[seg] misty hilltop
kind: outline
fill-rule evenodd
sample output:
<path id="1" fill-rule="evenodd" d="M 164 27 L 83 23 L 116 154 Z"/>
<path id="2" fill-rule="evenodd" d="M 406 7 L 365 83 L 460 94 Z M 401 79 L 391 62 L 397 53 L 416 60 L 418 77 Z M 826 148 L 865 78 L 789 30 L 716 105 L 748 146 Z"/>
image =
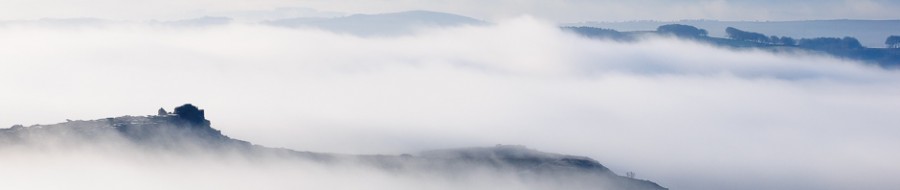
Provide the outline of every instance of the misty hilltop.
<path id="1" fill-rule="evenodd" d="M 522 181 L 538 187 L 564 187 L 568 189 L 611 189 L 648 190 L 667 189 L 651 181 L 637 179 L 631 174 L 627 177 L 618 175 L 595 160 L 585 157 L 542 152 L 515 145 L 499 145 L 492 147 L 466 148 L 425 151 L 417 154 L 387 155 L 350 155 L 308 152 L 279 148 L 269 148 L 229 137 L 211 127 L 211 122 L 205 118 L 205 111 L 189 104 L 175 108 L 171 113 L 160 107 L 157 115 L 139 116 L 125 116 L 83 121 L 81 120 L 49 125 L 15 126 L 0 130 L 0 150 L 9 149 L 33 149 L 37 150 L 60 149 L 76 151 L 97 147 L 134 150 L 156 154 L 169 154 L 182 156 L 201 155 L 237 156 L 251 160 L 275 158 L 299 162 L 311 162 L 323 165 L 362 165 L 398 175 L 418 175 L 423 174 L 453 179 L 486 171 L 492 173 L 514 176 Z"/>
<path id="2" fill-rule="evenodd" d="M 411 11 L 376 14 L 357 14 L 343 17 L 325 18 L 315 18 L 305 17 L 271 20 L 263 23 L 274 26 L 297 28 L 315 28 L 327 30 L 340 33 L 344 33 L 365 36 L 390 36 L 411 34 L 417 29 L 428 27 L 450 27 L 466 25 L 483 25 L 488 23 L 483 21 L 465 16 L 441 12 L 425 11 Z"/>

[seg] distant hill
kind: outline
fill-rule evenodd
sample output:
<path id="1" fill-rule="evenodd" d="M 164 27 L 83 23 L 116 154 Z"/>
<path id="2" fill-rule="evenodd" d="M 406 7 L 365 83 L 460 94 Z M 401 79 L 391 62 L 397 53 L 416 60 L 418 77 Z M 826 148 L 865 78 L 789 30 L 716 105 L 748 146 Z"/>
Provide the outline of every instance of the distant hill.
<path id="1" fill-rule="evenodd" d="M 833 56 L 838 58 L 854 60 L 877 65 L 883 68 L 896 69 L 900 68 L 900 48 L 875 48 L 865 47 L 858 39 L 849 36 L 840 38 L 832 37 L 796 38 L 789 36 L 772 36 L 754 31 L 746 31 L 730 27 L 725 28 L 732 32 L 726 37 L 719 37 L 711 36 L 712 31 L 690 25 L 678 24 L 669 24 L 659 26 L 651 31 L 623 31 L 585 26 L 572 26 L 562 27 L 563 30 L 575 33 L 586 37 L 622 41 L 635 41 L 646 35 L 670 36 L 707 43 L 721 47 L 740 49 L 753 48 L 777 52 L 800 52 L 815 53 Z"/>
<path id="2" fill-rule="evenodd" d="M 224 17 L 213 17 L 205 16 L 207 17 L 202 17 L 190 19 L 185 19 L 172 21 L 158 22 L 164 25 L 188 27 L 204 26 L 208 26 L 225 25 L 230 24 L 233 20 L 232 18 Z"/>
<path id="3" fill-rule="evenodd" d="M 65 148 L 75 150 L 85 147 L 98 147 L 112 145 L 118 145 L 131 150 L 142 150 L 152 153 L 174 153 L 178 155 L 208 154 L 234 156 L 235 154 L 249 158 L 283 158 L 287 160 L 310 161 L 325 164 L 351 164 L 361 163 L 400 175 L 419 175 L 424 174 L 449 177 L 470 175 L 479 172 L 490 171 L 522 177 L 527 182 L 557 184 L 572 184 L 563 186 L 572 189 L 666 190 L 654 182 L 617 175 L 595 160 L 585 157 L 548 153 L 533 150 L 520 146 L 497 145 L 493 147 L 452 149 L 428 151 L 415 155 L 350 155 L 319 153 L 264 147 L 228 137 L 211 127 L 211 122 L 205 119 L 204 111 L 192 105 L 188 104 L 175 109 L 173 114 L 160 109 L 158 115 L 146 116 L 127 116 L 85 121 L 71 121 L 50 125 L 15 126 L 0 130 L 0 149 L 13 147 L 20 148 L 44 149 L 48 147 Z"/>
<path id="4" fill-rule="evenodd" d="M 466 25 L 482 25 L 487 23 L 473 18 L 453 14 L 427 11 L 408 11 L 402 12 L 378 14 L 358 14 L 344 17 L 326 18 L 296 18 L 275 20 L 263 22 L 266 24 L 285 27 L 299 27 L 318 28 L 341 33 L 345 33 L 364 36 L 387 36 L 409 34 L 413 33 L 417 29 L 424 27 L 448 27 Z"/>
<path id="5" fill-rule="evenodd" d="M 724 21 L 702 20 L 688 20 L 684 21 L 667 22 L 653 21 L 609 22 L 591 22 L 563 24 L 563 26 L 585 26 L 612 29 L 620 31 L 654 31 L 658 26 L 672 24 L 680 24 L 689 25 L 708 30 L 711 37 L 726 37 L 725 30 L 728 26 L 763 33 L 770 35 L 787 36 L 798 38 L 835 37 L 841 37 L 850 36 L 858 38 L 864 46 L 875 48 L 884 47 L 884 43 L 886 38 L 891 35 L 900 35 L 900 20 L 822 20 L 800 21 Z"/>

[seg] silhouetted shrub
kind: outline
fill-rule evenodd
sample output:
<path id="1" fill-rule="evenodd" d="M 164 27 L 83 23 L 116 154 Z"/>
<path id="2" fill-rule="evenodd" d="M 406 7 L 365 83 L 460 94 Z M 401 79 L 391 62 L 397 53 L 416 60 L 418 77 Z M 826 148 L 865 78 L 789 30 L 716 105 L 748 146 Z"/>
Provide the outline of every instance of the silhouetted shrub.
<path id="1" fill-rule="evenodd" d="M 615 30 L 602 28 L 588 27 L 580 26 L 582 27 L 562 27 L 563 30 L 570 31 L 589 37 L 596 38 L 601 38 L 617 40 L 624 41 L 632 39 L 630 37 L 620 32 Z"/>
<path id="2" fill-rule="evenodd" d="M 785 45 L 793 46 L 797 45 L 797 41 L 794 39 L 790 37 L 789 37 L 784 36 L 780 38 L 780 44 Z"/>
<path id="3" fill-rule="evenodd" d="M 839 38 L 825 37 L 809 39 L 801 39 L 798 44 L 800 47 L 812 49 L 827 50 L 855 49 L 860 49 L 864 47 L 861 44 L 856 38 L 850 37 Z"/>
<path id="4" fill-rule="evenodd" d="M 677 36 L 686 37 L 704 37 L 708 35 L 708 33 L 706 30 L 697 28 L 693 26 L 688 25 L 674 24 L 667 25 L 662 25 L 657 28 L 657 32 L 665 34 L 673 34 Z"/>
<path id="5" fill-rule="evenodd" d="M 735 40 L 746 41 L 761 43 L 770 43 L 777 37 L 773 36 L 771 37 L 773 38 L 766 37 L 766 35 L 760 33 L 752 32 L 745 31 L 731 27 L 727 27 L 726 29 L 726 33 L 728 37 Z"/>
<path id="6" fill-rule="evenodd" d="M 890 36 L 886 39 L 885 44 L 887 47 L 888 48 L 900 48 L 900 36 L 897 36 L 893 35 L 891 36 Z"/>

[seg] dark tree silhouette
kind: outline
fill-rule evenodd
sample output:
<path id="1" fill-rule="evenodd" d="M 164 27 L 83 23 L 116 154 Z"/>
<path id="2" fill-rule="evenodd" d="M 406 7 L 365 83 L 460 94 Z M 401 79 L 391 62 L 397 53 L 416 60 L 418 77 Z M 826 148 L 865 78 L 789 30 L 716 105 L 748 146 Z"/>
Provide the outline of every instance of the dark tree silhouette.
<path id="1" fill-rule="evenodd" d="M 663 25 L 658 27 L 657 30 L 658 33 L 669 34 L 673 34 L 677 36 L 684 37 L 704 37 L 708 35 L 708 33 L 706 30 L 697 28 L 693 26 L 688 25 L 674 24 L 670 24 L 668 25 Z"/>
<path id="2" fill-rule="evenodd" d="M 800 39 L 798 46 L 803 48 L 823 50 L 835 50 L 856 49 L 860 49 L 864 48 L 861 44 L 856 38 L 850 37 L 839 38 L 825 37 L 820 38 L 808 39 Z"/>
<path id="3" fill-rule="evenodd" d="M 574 32 L 588 37 L 595 38 L 611 39 L 615 40 L 619 40 L 623 41 L 632 40 L 631 37 L 618 31 L 610 29 L 590 27 L 585 27 L 562 27 L 562 30 Z"/>
<path id="4" fill-rule="evenodd" d="M 797 45 L 797 41 L 790 37 L 784 36 L 780 38 L 780 43 L 783 45 L 793 46 Z"/>
<path id="5" fill-rule="evenodd" d="M 843 38 L 842 39 L 842 43 L 843 47 L 850 49 L 859 49 L 864 48 L 860 42 L 859 41 L 859 40 L 853 37 L 845 37 Z"/>
<path id="6" fill-rule="evenodd" d="M 760 33 L 752 32 L 745 31 L 731 27 L 727 27 L 726 29 L 726 33 L 728 37 L 735 40 L 746 41 L 761 43 L 774 43 L 772 40 L 775 38 L 770 38 L 765 35 Z"/>
<path id="7" fill-rule="evenodd" d="M 781 44 L 781 41 L 779 37 L 774 35 L 769 37 L 769 43 L 776 44 Z"/>
<path id="8" fill-rule="evenodd" d="M 900 36 L 899 36 L 894 35 L 890 36 L 886 39 L 885 44 L 887 47 L 888 48 L 900 48 Z"/>

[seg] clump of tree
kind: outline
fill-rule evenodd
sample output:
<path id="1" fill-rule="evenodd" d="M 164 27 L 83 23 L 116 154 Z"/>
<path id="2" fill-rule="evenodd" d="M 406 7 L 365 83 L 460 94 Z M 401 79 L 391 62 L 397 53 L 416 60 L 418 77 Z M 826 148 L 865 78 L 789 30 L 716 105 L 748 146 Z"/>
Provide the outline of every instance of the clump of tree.
<path id="1" fill-rule="evenodd" d="M 850 37 L 839 38 L 829 37 L 820 37 L 822 38 L 805 39 L 801 39 L 798 45 L 803 48 L 816 49 L 826 50 L 847 49 L 860 49 L 864 48 L 861 44 L 856 38 Z"/>
<path id="2" fill-rule="evenodd" d="M 697 28 L 693 26 L 688 25 L 676 24 L 670 24 L 666 25 L 662 25 L 657 28 L 657 32 L 663 34 L 671 34 L 682 37 L 705 37 L 709 34 L 706 30 Z"/>
<path id="3" fill-rule="evenodd" d="M 731 27 L 727 27 L 726 29 L 726 33 L 728 37 L 735 40 L 746 41 L 761 43 L 767 43 L 770 41 L 770 37 L 768 37 L 765 35 L 760 33 L 752 32 L 745 31 Z"/>
<path id="4" fill-rule="evenodd" d="M 783 36 L 778 39 L 778 43 L 775 44 L 781 45 L 785 45 L 792 46 L 797 45 L 797 41 L 793 38 L 785 36 Z M 772 38 L 773 40 L 775 39 L 773 38 Z M 771 36 L 774 37 L 776 36 Z"/>
<path id="5" fill-rule="evenodd" d="M 885 44 L 887 47 L 888 48 L 900 48 L 900 36 L 899 36 L 894 35 L 890 36 L 886 39 Z"/>
<path id="6" fill-rule="evenodd" d="M 746 31 L 731 27 L 726 27 L 726 33 L 729 38 L 735 40 L 753 42 L 758 43 L 762 43 L 780 45 L 786 45 L 793 46 L 797 44 L 796 40 L 790 37 L 784 36 L 780 37 L 772 35 L 768 37 L 764 34 L 760 33 Z"/>
<path id="7" fill-rule="evenodd" d="M 581 26 L 579 27 L 562 27 L 562 30 L 566 31 L 570 31 L 586 36 L 594 38 L 601 38 L 617 40 L 631 40 L 630 36 L 618 31 L 610 29 L 590 27 Z"/>
<path id="8" fill-rule="evenodd" d="M 787 45 L 792 46 L 796 45 L 802 48 L 812 49 L 827 50 L 852 49 L 860 49 L 864 48 L 860 42 L 856 38 L 850 37 L 838 38 L 828 37 L 824 37 L 808 39 L 802 39 L 798 41 L 792 38 L 784 36 L 783 37 L 773 36 L 768 37 L 764 34 L 760 33 L 745 31 L 731 27 L 726 27 L 726 33 L 728 37 L 734 40 L 779 45 Z M 896 43 L 900 43 L 900 36 L 898 38 Z"/>

